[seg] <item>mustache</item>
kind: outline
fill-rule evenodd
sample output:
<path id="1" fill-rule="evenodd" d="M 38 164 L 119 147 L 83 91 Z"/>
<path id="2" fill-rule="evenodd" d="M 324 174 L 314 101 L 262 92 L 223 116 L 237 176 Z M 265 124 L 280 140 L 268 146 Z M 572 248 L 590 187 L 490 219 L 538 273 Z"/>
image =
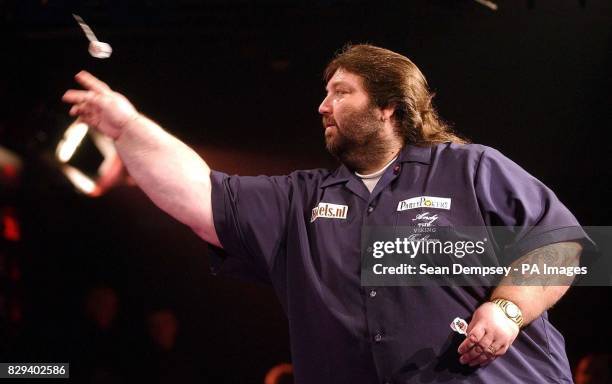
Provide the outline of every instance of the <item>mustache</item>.
<path id="1" fill-rule="evenodd" d="M 325 116 L 323 116 L 322 119 L 322 123 L 324 127 L 330 126 L 331 125 L 336 125 L 337 127 L 337 124 L 333 118 Z"/>

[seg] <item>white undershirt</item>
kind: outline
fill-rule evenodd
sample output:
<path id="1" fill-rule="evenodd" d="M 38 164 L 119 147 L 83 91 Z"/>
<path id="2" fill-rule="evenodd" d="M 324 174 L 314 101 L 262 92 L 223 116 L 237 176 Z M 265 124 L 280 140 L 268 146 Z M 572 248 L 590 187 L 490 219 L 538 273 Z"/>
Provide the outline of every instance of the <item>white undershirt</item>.
<path id="1" fill-rule="evenodd" d="M 354 172 L 356 176 L 358 176 L 364 183 L 370 192 L 371 193 L 380 179 L 385 170 L 397 159 L 397 156 L 390 161 L 381 169 L 373 173 L 367 175 L 363 175 L 356 172 Z"/>

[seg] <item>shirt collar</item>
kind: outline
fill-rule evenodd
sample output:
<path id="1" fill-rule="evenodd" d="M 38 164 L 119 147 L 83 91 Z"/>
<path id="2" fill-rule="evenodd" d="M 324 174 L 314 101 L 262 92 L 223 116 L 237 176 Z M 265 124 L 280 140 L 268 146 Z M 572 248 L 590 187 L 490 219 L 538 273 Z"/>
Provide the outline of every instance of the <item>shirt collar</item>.
<path id="1" fill-rule="evenodd" d="M 417 162 L 429 165 L 431 162 L 432 147 L 430 146 L 424 147 L 407 144 L 403 149 L 398 159 L 398 162 Z"/>
<path id="2" fill-rule="evenodd" d="M 421 147 L 409 144 L 406 144 L 398 157 L 397 162 L 416 162 L 429 165 L 431 162 L 431 157 L 432 147 Z M 325 188 L 332 185 L 346 182 L 352 178 L 357 178 L 344 164 L 339 167 L 321 184 L 321 188 Z"/>

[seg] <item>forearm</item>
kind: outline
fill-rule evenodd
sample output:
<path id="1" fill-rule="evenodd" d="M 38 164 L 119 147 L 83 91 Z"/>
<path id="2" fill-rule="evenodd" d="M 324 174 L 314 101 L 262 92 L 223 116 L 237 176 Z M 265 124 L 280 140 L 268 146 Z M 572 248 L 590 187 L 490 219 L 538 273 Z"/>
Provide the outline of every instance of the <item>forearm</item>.
<path id="1" fill-rule="evenodd" d="M 156 205 L 181 222 L 189 226 L 202 238 L 212 244 L 221 246 L 216 234 L 212 215 L 210 169 L 204 161 L 189 147 L 165 131 L 157 124 L 138 113 L 129 100 L 86 71 L 81 71 L 74 77 L 86 90 L 69 90 L 61 97 L 64 102 L 72 104 L 70 115 L 76 116 L 91 127 L 114 140 L 117 152 L 132 177 Z"/>
<path id="2" fill-rule="evenodd" d="M 546 310 L 553 306 L 568 290 L 573 278 L 569 277 L 552 276 L 548 277 L 539 276 L 532 278 L 528 278 L 516 273 L 503 279 L 499 286 L 495 288 L 491 295 L 491 299 L 502 298 L 512 301 L 520 308 L 523 316 L 524 324 L 528 324 L 539 316 Z M 579 263 L 579 257 L 583 247 L 577 242 L 563 242 L 548 245 L 537 249 L 520 258 L 511 265 L 517 267 L 519 272 L 521 271 L 521 264 L 538 265 L 541 271 L 544 263 L 548 266 L 577 267 Z"/>
<path id="3" fill-rule="evenodd" d="M 151 199 L 160 208 L 181 222 L 189 226 L 208 242 L 219 245 L 219 241 L 214 231 L 207 231 L 206 228 L 213 228 L 212 219 L 210 169 L 203 159 L 194 151 L 185 144 L 164 130 L 151 120 L 141 115 L 125 124 L 121 134 L 115 141 L 116 148 L 129 173 L 139 186 Z"/>

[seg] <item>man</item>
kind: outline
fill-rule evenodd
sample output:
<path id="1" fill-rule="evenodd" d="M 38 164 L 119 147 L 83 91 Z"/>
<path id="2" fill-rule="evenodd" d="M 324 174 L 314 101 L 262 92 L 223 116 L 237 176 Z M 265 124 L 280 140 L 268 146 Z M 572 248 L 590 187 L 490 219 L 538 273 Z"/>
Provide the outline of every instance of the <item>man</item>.
<path id="1" fill-rule="evenodd" d="M 299 383 L 515 382 L 519 383 L 572 382 L 562 337 L 547 320 L 546 310 L 564 294 L 568 286 L 516 286 L 501 283 L 498 287 L 363 287 L 360 282 L 360 236 L 363 225 L 411 225 L 416 215 L 434 212 L 439 225 L 519 227 L 512 244 L 528 257 L 548 255 L 569 265 L 576 265 L 585 236 L 572 215 L 545 186 L 494 149 L 465 143 L 438 118 L 424 77 L 410 59 L 388 50 L 368 45 L 347 46 L 328 66 L 325 73 L 327 95 L 318 109 L 323 118 L 327 149 L 343 163 L 337 170 L 296 171 L 286 176 L 238 177 L 212 171 L 199 156 L 152 121 L 138 113 L 129 101 L 89 74 L 81 71 L 76 78 L 87 90 L 69 90 L 62 99 L 73 104 L 70 112 L 115 140 L 117 150 L 133 178 L 158 206 L 179 220 L 219 250 L 211 255 L 214 272 L 241 272 L 268 282 L 273 286 L 289 319 L 295 379 Z M 398 202 L 427 197 L 450 204 L 398 210 Z M 448 327 L 456 316 L 470 320 L 464 341 Z"/>

